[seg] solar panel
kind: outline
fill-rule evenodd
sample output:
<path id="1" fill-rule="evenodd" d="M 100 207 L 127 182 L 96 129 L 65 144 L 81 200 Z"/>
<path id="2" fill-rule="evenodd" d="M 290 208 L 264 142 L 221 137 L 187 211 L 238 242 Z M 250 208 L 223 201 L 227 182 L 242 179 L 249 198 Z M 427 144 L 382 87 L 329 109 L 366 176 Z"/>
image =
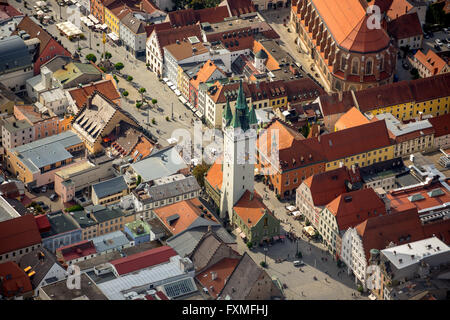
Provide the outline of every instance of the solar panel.
<path id="1" fill-rule="evenodd" d="M 173 298 L 174 298 L 191 293 L 191 292 L 195 292 L 196 290 L 193 283 L 192 278 L 188 278 L 182 280 L 165 285 L 164 288 L 168 297 Z"/>

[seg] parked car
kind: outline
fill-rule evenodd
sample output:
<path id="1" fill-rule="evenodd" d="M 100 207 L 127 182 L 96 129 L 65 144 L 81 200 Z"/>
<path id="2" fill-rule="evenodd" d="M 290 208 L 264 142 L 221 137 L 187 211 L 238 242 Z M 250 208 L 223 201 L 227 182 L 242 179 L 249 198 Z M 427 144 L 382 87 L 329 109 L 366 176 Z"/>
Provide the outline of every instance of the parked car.
<path id="1" fill-rule="evenodd" d="M 441 50 L 440 46 L 435 44 L 434 47 L 436 51 L 441 51 Z"/>
<path id="2" fill-rule="evenodd" d="M 33 189 L 32 187 L 32 192 L 35 193 L 40 193 L 40 188 L 36 187 L 35 187 Z"/>
<path id="3" fill-rule="evenodd" d="M 59 196 L 55 193 L 54 193 L 52 194 L 51 194 L 49 198 L 50 198 L 51 201 L 56 201 L 57 200 Z"/>
<path id="4" fill-rule="evenodd" d="M 48 211 L 50 209 L 48 205 L 44 204 L 43 206 L 40 207 L 45 211 Z"/>
<path id="5" fill-rule="evenodd" d="M 294 267 L 300 267 L 305 265 L 306 264 L 302 261 L 304 260 L 297 260 L 293 262 Z"/>
<path id="6" fill-rule="evenodd" d="M 47 192 L 47 187 L 45 186 L 44 185 L 41 189 L 41 193 L 43 193 Z"/>
<path id="7" fill-rule="evenodd" d="M 424 37 L 425 39 L 429 39 L 431 37 L 426 33 L 425 32 Z"/>
<path id="8" fill-rule="evenodd" d="M 449 48 L 450 50 L 450 42 L 448 44 L 447 42 L 447 46 L 446 44 L 448 50 Z"/>
<path id="9" fill-rule="evenodd" d="M 408 63 L 407 62 L 403 62 L 402 65 L 402 66 L 405 70 L 409 70 L 410 67 Z"/>
<path id="10" fill-rule="evenodd" d="M 439 39 L 435 39 L 435 41 L 436 45 L 441 46 L 443 45 L 443 42 Z"/>
<path id="11" fill-rule="evenodd" d="M 443 31 L 446 33 L 449 33 L 450 29 L 446 27 L 444 29 L 443 27 Z"/>

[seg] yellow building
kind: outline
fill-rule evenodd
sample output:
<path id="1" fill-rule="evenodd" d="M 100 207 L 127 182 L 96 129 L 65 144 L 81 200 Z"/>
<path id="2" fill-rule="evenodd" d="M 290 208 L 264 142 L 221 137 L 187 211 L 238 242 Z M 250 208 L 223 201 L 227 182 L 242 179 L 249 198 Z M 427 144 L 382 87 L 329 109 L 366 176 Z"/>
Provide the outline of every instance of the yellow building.
<path id="1" fill-rule="evenodd" d="M 117 7 L 111 6 L 110 8 L 106 7 L 105 8 L 105 24 L 108 26 L 109 30 L 119 37 L 120 37 L 120 21 L 124 16 L 130 12 L 130 11 L 125 4 L 124 4 Z"/>
<path id="2" fill-rule="evenodd" d="M 338 131 L 320 136 L 320 143 L 323 149 L 323 152 L 327 159 L 325 170 L 328 171 L 336 169 L 344 165 L 349 168 L 353 166 L 365 167 L 380 162 L 390 160 L 394 158 L 394 146 L 390 140 L 388 130 L 384 121 L 376 121 L 362 125 Z"/>
<path id="3" fill-rule="evenodd" d="M 372 88 L 354 93 L 355 100 L 355 104 L 361 112 L 373 115 L 384 113 L 390 113 L 398 119 L 403 121 L 417 118 L 421 115 L 432 115 L 433 117 L 448 113 L 450 110 L 449 106 L 450 86 L 450 74 L 444 74 L 442 75 L 409 81 L 403 81 L 375 88 Z"/>

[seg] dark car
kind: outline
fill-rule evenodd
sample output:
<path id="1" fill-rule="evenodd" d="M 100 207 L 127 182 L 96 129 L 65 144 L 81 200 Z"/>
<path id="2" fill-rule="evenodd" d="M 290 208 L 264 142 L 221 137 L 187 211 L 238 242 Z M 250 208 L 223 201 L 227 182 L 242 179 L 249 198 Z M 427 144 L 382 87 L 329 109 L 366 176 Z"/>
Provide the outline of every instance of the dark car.
<path id="1" fill-rule="evenodd" d="M 441 50 L 440 46 L 439 46 L 435 44 L 434 46 L 435 50 L 439 52 L 440 50 L 441 52 Z"/>
<path id="2" fill-rule="evenodd" d="M 56 201 L 57 200 L 59 196 L 55 193 L 54 193 L 49 196 L 49 197 L 51 201 Z"/>
<path id="3" fill-rule="evenodd" d="M 405 70 L 409 70 L 410 67 L 409 67 L 408 63 L 404 62 L 403 62 L 402 66 Z"/>
<path id="4" fill-rule="evenodd" d="M 43 206 L 46 204 L 42 201 L 37 201 L 36 204 L 42 207 Z"/>

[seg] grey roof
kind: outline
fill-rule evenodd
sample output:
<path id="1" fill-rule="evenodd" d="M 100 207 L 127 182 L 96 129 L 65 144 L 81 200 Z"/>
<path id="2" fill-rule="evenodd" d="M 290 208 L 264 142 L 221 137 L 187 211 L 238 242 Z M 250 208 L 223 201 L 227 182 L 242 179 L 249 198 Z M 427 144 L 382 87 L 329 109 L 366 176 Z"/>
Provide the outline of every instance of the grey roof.
<path id="1" fill-rule="evenodd" d="M 191 254 L 204 235 L 204 234 L 208 232 L 208 226 L 197 226 L 197 227 L 186 230 L 178 234 L 173 236 L 166 241 L 168 245 L 174 249 L 181 257 L 185 257 Z M 214 232 L 223 242 L 228 244 L 232 243 L 236 243 L 236 241 L 221 225 L 212 226 Z"/>
<path id="2" fill-rule="evenodd" d="M 8 131 L 11 133 L 27 129 L 31 129 L 33 126 L 26 120 L 18 120 L 13 116 L 3 120 L 3 127 Z"/>
<path id="3" fill-rule="evenodd" d="M 126 236 L 122 231 L 117 231 L 110 233 L 93 238 L 92 240 L 97 251 L 98 252 L 104 252 L 108 250 L 119 248 L 125 245 L 128 245 L 130 242 Z"/>
<path id="4" fill-rule="evenodd" d="M 386 113 L 384 114 L 380 114 L 376 115 L 377 119 L 383 120 L 384 119 L 389 132 L 390 130 L 395 137 L 403 135 L 420 130 L 429 129 L 427 128 L 432 128 L 432 124 L 427 120 L 423 120 L 415 122 L 409 122 L 408 124 L 404 124 L 396 118 L 390 113 Z"/>
<path id="5" fill-rule="evenodd" d="M 117 208 L 108 208 L 104 206 L 100 205 L 97 205 L 93 206 L 89 206 L 85 208 L 86 212 L 91 213 L 99 223 L 102 223 L 109 220 L 119 218 L 124 216 L 124 215 L 123 211 Z"/>
<path id="6" fill-rule="evenodd" d="M 177 180 L 164 184 L 159 185 L 155 185 L 149 188 L 148 189 L 148 193 L 149 197 L 147 202 L 160 201 L 158 200 L 165 199 L 175 197 L 184 194 L 197 191 L 201 189 L 195 177 L 194 176 L 190 176 L 181 180 Z"/>
<path id="7" fill-rule="evenodd" d="M 12 36 L 0 41 L 0 73 L 6 72 L 10 72 L 28 66 L 32 66 L 32 58 L 29 52 L 27 47 L 22 39 L 18 36 Z"/>
<path id="8" fill-rule="evenodd" d="M 33 172 L 39 172 L 41 168 L 54 163 L 72 158 L 72 155 L 65 148 L 82 143 L 81 139 L 79 138 L 77 134 L 71 131 L 67 131 L 62 133 L 38 140 L 15 148 L 10 151 L 20 153 L 19 157 L 22 159 L 23 164 Z"/>
<path id="9" fill-rule="evenodd" d="M 145 23 L 137 18 L 135 17 L 133 12 L 130 12 L 122 18 L 120 22 L 133 32 L 134 34 L 138 34 L 146 32 L 145 27 Z"/>
<path id="10" fill-rule="evenodd" d="M 240 261 L 228 279 L 220 294 L 222 299 L 227 299 L 227 296 L 229 296 L 231 300 L 246 300 L 250 292 L 254 287 L 255 283 L 265 271 L 259 267 L 249 255 L 245 252 Z M 262 292 L 261 295 L 265 295 Z M 273 294 L 274 297 L 277 294 Z"/>
<path id="11" fill-rule="evenodd" d="M 81 273 L 80 280 L 80 290 L 68 290 L 67 285 L 67 280 L 62 280 L 52 284 L 42 287 L 42 289 L 50 299 L 55 300 L 68 300 L 81 299 L 85 298 L 89 300 L 108 300 L 106 296 L 102 292 L 99 288 L 85 273 Z"/>
<path id="12" fill-rule="evenodd" d="M 51 213 L 47 214 L 47 217 L 49 221 L 51 226 L 51 230 L 48 232 L 42 235 L 43 238 L 49 237 L 54 235 L 63 233 L 77 229 L 79 229 L 77 225 L 67 216 L 61 211 Z"/>
<path id="13" fill-rule="evenodd" d="M 60 69 L 64 66 L 71 62 L 73 62 L 73 59 L 72 58 L 67 56 L 58 55 L 53 58 L 41 66 L 42 67 L 47 67 L 50 71 L 54 72 Z"/>
<path id="14" fill-rule="evenodd" d="M 128 188 L 128 185 L 127 185 L 123 176 L 119 176 L 114 178 L 92 185 L 93 190 L 97 196 L 98 198 L 102 198 L 113 195 L 119 193 Z"/>
<path id="15" fill-rule="evenodd" d="M 174 147 L 170 147 L 159 151 L 142 160 L 135 163 L 131 164 L 131 168 L 135 171 L 136 174 L 141 176 L 143 182 L 151 181 L 165 176 L 169 176 L 175 174 L 180 170 L 188 168 L 187 164 L 184 161 Z"/>
<path id="16" fill-rule="evenodd" d="M 24 269 L 31 265 L 32 269 L 28 272 L 35 271 L 36 273 L 31 279 L 33 289 L 37 288 L 41 281 L 45 279 L 46 276 L 52 267 L 56 264 L 64 273 L 64 269 L 58 264 L 55 256 L 42 246 L 38 251 L 34 251 L 24 255 L 19 261 L 20 268 Z M 44 253 L 43 254 L 43 258 L 39 259 L 40 252 Z M 50 283 L 48 279 L 47 282 Z"/>
<path id="17" fill-rule="evenodd" d="M 267 53 L 262 49 L 261 49 L 256 53 L 255 57 L 259 59 L 267 59 L 268 57 Z"/>
<path id="18" fill-rule="evenodd" d="M 92 219 L 88 217 L 86 213 L 83 211 L 74 211 L 76 212 L 71 212 L 69 213 L 75 221 L 79 224 L 81 228 L 86 228 L 96 224 L 95 220 Z"/>

